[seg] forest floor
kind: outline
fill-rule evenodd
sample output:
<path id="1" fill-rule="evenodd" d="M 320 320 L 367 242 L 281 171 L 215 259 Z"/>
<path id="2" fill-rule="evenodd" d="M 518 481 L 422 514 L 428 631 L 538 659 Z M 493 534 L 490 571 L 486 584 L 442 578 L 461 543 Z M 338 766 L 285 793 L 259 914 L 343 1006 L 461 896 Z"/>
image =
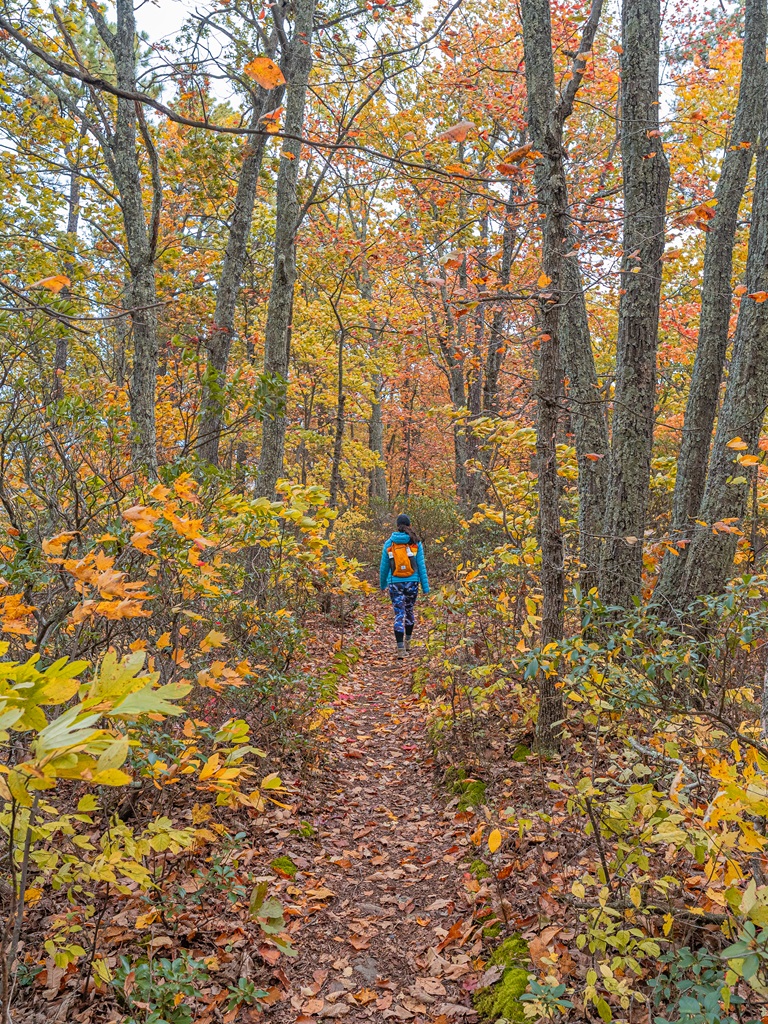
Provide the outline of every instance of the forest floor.
<path id="1" fill-rule="evenodd" d="M 305 908 L 315 896 L 317 909 L 304 918 L 297 939 L 298 958 L 280 963 L 289 984 L 289 997 L 273 1008 L 270 1016 L 281 1024 L 343 1017 L 348 1022 L 394 1019 L 419 1023 L 476 1019 L 469 992 L 478 982 L 477 962 L 483 943 L 475 913 L 477 893 L 467 888 L 466 859 L 472 815 L 459 814 L 440 784 L 425 733 L 425 710 L 413 693 L 412 670 L 419 650 L 407 660 L 396 660 L 388 620 L 377 612 L 377 628 L 354 637 L 361 657 L 340 687 L 323 763 L 304 796 L 300 816 L 314 828 L 312 865 L 303 859 L 313 880 Z M 301 887 L 302 873 L 294 881 Z"/>

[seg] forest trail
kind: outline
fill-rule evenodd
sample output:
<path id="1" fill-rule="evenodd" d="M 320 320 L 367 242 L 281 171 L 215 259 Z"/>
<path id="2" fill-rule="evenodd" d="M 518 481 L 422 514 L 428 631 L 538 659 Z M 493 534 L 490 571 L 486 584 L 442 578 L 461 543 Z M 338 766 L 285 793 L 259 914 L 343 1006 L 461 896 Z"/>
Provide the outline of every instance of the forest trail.
<path id="1" fill-rule="evenodd" d="M 290 997 L 272 1012 L 281 1024 L 343 1018 L 346 1022 L 400 1020 L 420 1024 L 476 1019 L 468 992 L 476 975 L 473 963 L 480 951 L 479 926 L 473 919 L 474 894 L 463 885 L 469 829 L 465 816 L 445 808 L 448 798 L 436 790 L 437 779 L 426 739 L 424 709 L 412 692 L 412 672 L 419 650 L 407 660 L 396 660 L 385 616 L 377 615 L 377 628 L 356 638 L 362 656 L 339 691 L 325 762 L 314 796 L 302 806 L 302 817 L 314 826 L 316 854 L 310 871 L 319 907 L 302 925 L 296 943 L 300 956 L 282 965 L 290 983 Z"/>

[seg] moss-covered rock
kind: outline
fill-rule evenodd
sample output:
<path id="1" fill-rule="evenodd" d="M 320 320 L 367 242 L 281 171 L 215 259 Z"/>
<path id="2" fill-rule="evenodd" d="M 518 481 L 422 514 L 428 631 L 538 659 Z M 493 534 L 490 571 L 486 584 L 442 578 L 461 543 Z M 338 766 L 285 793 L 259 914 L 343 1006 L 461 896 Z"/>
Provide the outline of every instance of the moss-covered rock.
<path id="1" fill-rule="evenodd" d="M 290 878 L 294 878 L 299 870 L 298 867 L 289 856 L 285 855 L 274 859 L 270 864 L 271 869 L 277 874 Z"/>
<path id="2" fill-rule="evenodd" d="M 524 1004 L 520 1002 L 520 997 L 527 989 L 530 966 L 527 942 L 517 935 L 507 939 L 498 946 L 488 961 L 487 967 L 498 966 L 503 967 L 503 974 L 494 984 L 479 990 L 475 993 L 473 1000 L 475 1008 L 482 1018 L 491 1021 L 502 1019 L 514 1022 L 525 1021 Z"/>

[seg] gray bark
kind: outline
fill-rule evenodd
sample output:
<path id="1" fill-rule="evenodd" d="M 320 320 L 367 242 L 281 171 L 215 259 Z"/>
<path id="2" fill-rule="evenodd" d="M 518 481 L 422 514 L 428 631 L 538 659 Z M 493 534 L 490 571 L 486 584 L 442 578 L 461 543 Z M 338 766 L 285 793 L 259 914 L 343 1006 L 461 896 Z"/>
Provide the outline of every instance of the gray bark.
<path id="1" fill-rule="evenodd" d="M 724 588 L 733 564 L 738 536 L 715 524 L 739 528 L 747 510 L 750 470 L 741 467 L 736 460 L 743 454 L 756 454 L 768 399 L 768 303 L 755 301 L 746 295 L 741 303 L 723 404 L 719 415 L 704 493 L 698 516 L 707 526 L 696 525 L 689 551 L 681 596 L 682 604 L 699 595 L 719 592 Z M 764 102 L 762 134 L 757 147 L 756 174 L 745 281 L 749 294 L 768 290 L 768 106 Z M 739 437 L 748 446 L 743 450 L 733 450 L 727 444 Z M 760 73 L 762 96 L 768 84 L 768 74 L 764 64 Z"/>
<path id="2" fill-rule="evenodd" d="M 755 143 L 758 137 L 763 106 L 766 100 L 762 86 L 766 46 L 766 0 L 746 0 L 743 55 L 738 103 L 732 126 L 725 144 L 721 173 L 715 193 L 717 201 L 707 236 L 702 280 L 700 322 L 697 346 L 682 434 L 673 502 L 671 541 L 690 540 L 704 491 L 712 432 L 717 408 L 727 347 L 731 307 L 731 276 L 738 215 L 751 167 Z M 684 545 L 677 548 L 679 555 L 666 554 L 655 597 L 678 605 L 681 585 L 685 575 L 688 547 Z"/>
<path id="3" fill-rule="evenodd" d="M 118 190 L 125 232 L 130 276 L 128 293 L 134 341 L 133 373 L 130 389 L 130 402 L 132 426 L 132 459 L 135 468 L 154 477 L 157 472 L 155 405 L 158 353 L 155 270 L 154 263 L 162 192 L 156 155 L 143 120 L 143 115 L 135 102 L 118 97 L 116 120 L 105 149 L 105 157 Z M 136 28 L 133 0 L 116 0 L 117 27 L 112 33 L 96 5 L 88 6 L 103 40 L 113 55 L 117 84 L 121 90 L 136 93 Z M 148 152 L 152 177 L 152 209 L 149 225 L 145 213 L 142 176 L 137 145 L 137 128 Z"/>
<path id="4" fill-rule="evenodd" d="M 345 422 L 344 365 L 345 330 L 340 323 L 338 334 L 337 367 L 337 408 L 334 433 L 334 445 L 331 469 L 329 496 L 329 503 L 331 508 L 337 508 L 339 495 L 342 488 L 341 467 L 343 448 L 343 438 Z"/>
<path id="5" fill-rule="evenodd" d="M 276 187 L 276 217 L 273 273 L 269 297 L 265 333 L 264 371 L 273 388 L 273 401 L 264 416 L 257 488 L 260 496 L 272 497 L 283 466 L 286 425 L 286 404 L 290 353 L 290 329 L 296 273 L 296 238 L 301 212 L 297 190 L 305 102 L 312 62 L 311 45 L 315 0 L 296 0 L 294 27 L 286 69 L 287 87 L 284 152 L 293 154 L 294 159 L 281 158 Z"/>
<path id="6" fill-rule="evenodd" d="M 601 569 L 600 592 L 606 603 L 626 606 L 641 590 L 643 540 L 648 502 L 656 388 L 656 363 L 666 204 L 669 170 L 659 134 L 659 78 L 660 0 L 622 0 L 622 113 L 621 132 L 624 202 L 622 292 L 620 300 L 610 468 L 605 521 L 606 538 Z"/>
<path id="7" fill-rule="evenodd" d="M 570 114 L 587 62 L 575 57 L 571 77 L 560 98 L 556 97 L 549 0 L 523 0 L 522 12 L 530 136 L 534 147 L 544 156 L 536 165 L 535 182 L 539 207 L 546 218 L 543 223 L 543 263 L 552 282 L 547 288 L 557 304 L 547 315 L 547 331 L 556 341 L 568 383 L 568 404 L 576 445 L 579 475 L 579 529 L 583 589 L 588 590 L 596 583 L 602 533 L 608 465 L 608 434 L 593 357 L 584 289 L 576 251 L 563 156 L 563 125 Z M 602 0 L 594 0 L 580 43 L 579 54 L 591 50 L 602 10 Z"/>
<path id="8" fill-rule="evenodd" d="M 71 282 L 75 272 L 75 256 L 79 226 L 81 189 L 80 146 L 87 132 L 85 125 L 81 123 L 78 144 L 74 154 L 68 154 L 71 169 L 66 233 L 67 252 L 63 264 L 64 273 Z M 69 336 L 64 330 L 57 334 L 53 368 L 54 376 L 52 391 L 52 400 L 56 401 L 64 397 L 64 378 L 68 364 Z M 70 286 L 65 286 L 61 291 L 62 298 L 70 298 Z"/>
<path id="9" fill-rule="evenodd" d="M 371 471 L 369 487 L 369 499 L 385 508 L 388 501 L 388 493 L 386 473 L 384 458 L 384 427 L 382 411 L 382 401 L 383 379 L 381 374 L 377 374 L 373 382 L 373 393 L 370 416 L 368 423 L 369 448 L 377 457 L 377 463 Z"/>
<path id="10" fill-rule="evenodd" d="M 506 348 L 505 326 L 506 322 L 505 311 L 501 308 L 496 308 L 493 313 L 489 328 L 489 341 L 486 356 L 483 384 L 482 411 L 488 415 L 498 415 L 500 411 L 499 390 L 499 378 Z M 515 208 L 513 200 L 514 186 L 510 186 L 510 194 L 505 206 L 505 220 L 502 235 L 502 254 L 498 277 L 499 283 L 502 287 L 509 285 L 516 237 L 516 229 L 510 222 Z"/>
<path id="11" fill-rule="evenodd" d="M 266 135 L 253 135 L 245 145 L 225 254 L 219 279 L 212 327 L 206 338 L 207 364 L 201 404 L 197 449 L 199 457 L 213 465 L 218 465 L 219 448 L 224 416 L 226 378 L 234 329 L 235 311 L 246 258 L 259 177 L 267 140 Z M 249 127 L 253 130 L 258 128 L 263 116 L 281 105 L 284 93 L 284 86 L 270 91 L 260 90 Z"/>

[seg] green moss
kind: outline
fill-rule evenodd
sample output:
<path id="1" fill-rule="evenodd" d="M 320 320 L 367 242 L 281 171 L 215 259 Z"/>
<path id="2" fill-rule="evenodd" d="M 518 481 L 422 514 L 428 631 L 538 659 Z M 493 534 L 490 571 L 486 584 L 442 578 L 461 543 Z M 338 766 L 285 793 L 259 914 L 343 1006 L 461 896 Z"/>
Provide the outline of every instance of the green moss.
<path id="1" fill-rule="evenodd" d="M 520 996 L 525 992 L 528 985 L 529 961 L 527 943 L 519 936 L 512 936 L 500 944 L 489 959 L 487 966 L 502 966 L 505 971 L 496 983 L 476 992 L 473 999 L 475 1008 L 482 1017 L 496 1022 L 499 1018 L 514 1022 L 521 1022 L 525 1020 L 524 1006 L 520 1001 Z"/>
<path id="2" fill-rule="evenodd" d="M 465 780 L 462 785 L 462 792 L 458 804 L 458 811 L 464 811 L 471 807 L 476 807 L 484 805 L 486 801 L 486 784 L 480 780 Z"/>
<path id="3" fill-rule="evenodd" d="M 480 880 L 489 876 L 490 874 L 490 870 L 487 865 L 483 860 L 478 858 L 478 859 L 473 860 L 469 867 L 470 872 L 474 875 L 476 879 Z"/>
<path id="4" fill-rule="evenodd" d="M 309 822 L 305 821 L 301 821 L 297 827 L 291 830 L 293 834 L 301 836 L 303 838 L 311 838 L 315 835 L 316 831 L 315 827 Z"/>
<path id="5" fill-rule="evenodd" d="M 458 810 L 465 811 L 472 807 L 476 807 L 484 805 L 486 801 L 486 783 L 481 780 L 470 777 L 468 779 L 465 768 L 448 768 L 445 778 L 447 788 L 455 794 L 459 795 Z"/>
<path id="6" fill-rule="evenodd" d="M 270 867 L 277 873 L 294 879 L 298 871 L 298 867 L 289 856 L 285 855 L 275 859 L 270 863 Z"/>
<path id="7" fill-rule="evenodd" d="M 501 923 L 497 921 L 497 923 L 484 928 L 482 933 L 484 938 L 492 939 L 493 938 L 497 938 L 501 932 Z"/>

